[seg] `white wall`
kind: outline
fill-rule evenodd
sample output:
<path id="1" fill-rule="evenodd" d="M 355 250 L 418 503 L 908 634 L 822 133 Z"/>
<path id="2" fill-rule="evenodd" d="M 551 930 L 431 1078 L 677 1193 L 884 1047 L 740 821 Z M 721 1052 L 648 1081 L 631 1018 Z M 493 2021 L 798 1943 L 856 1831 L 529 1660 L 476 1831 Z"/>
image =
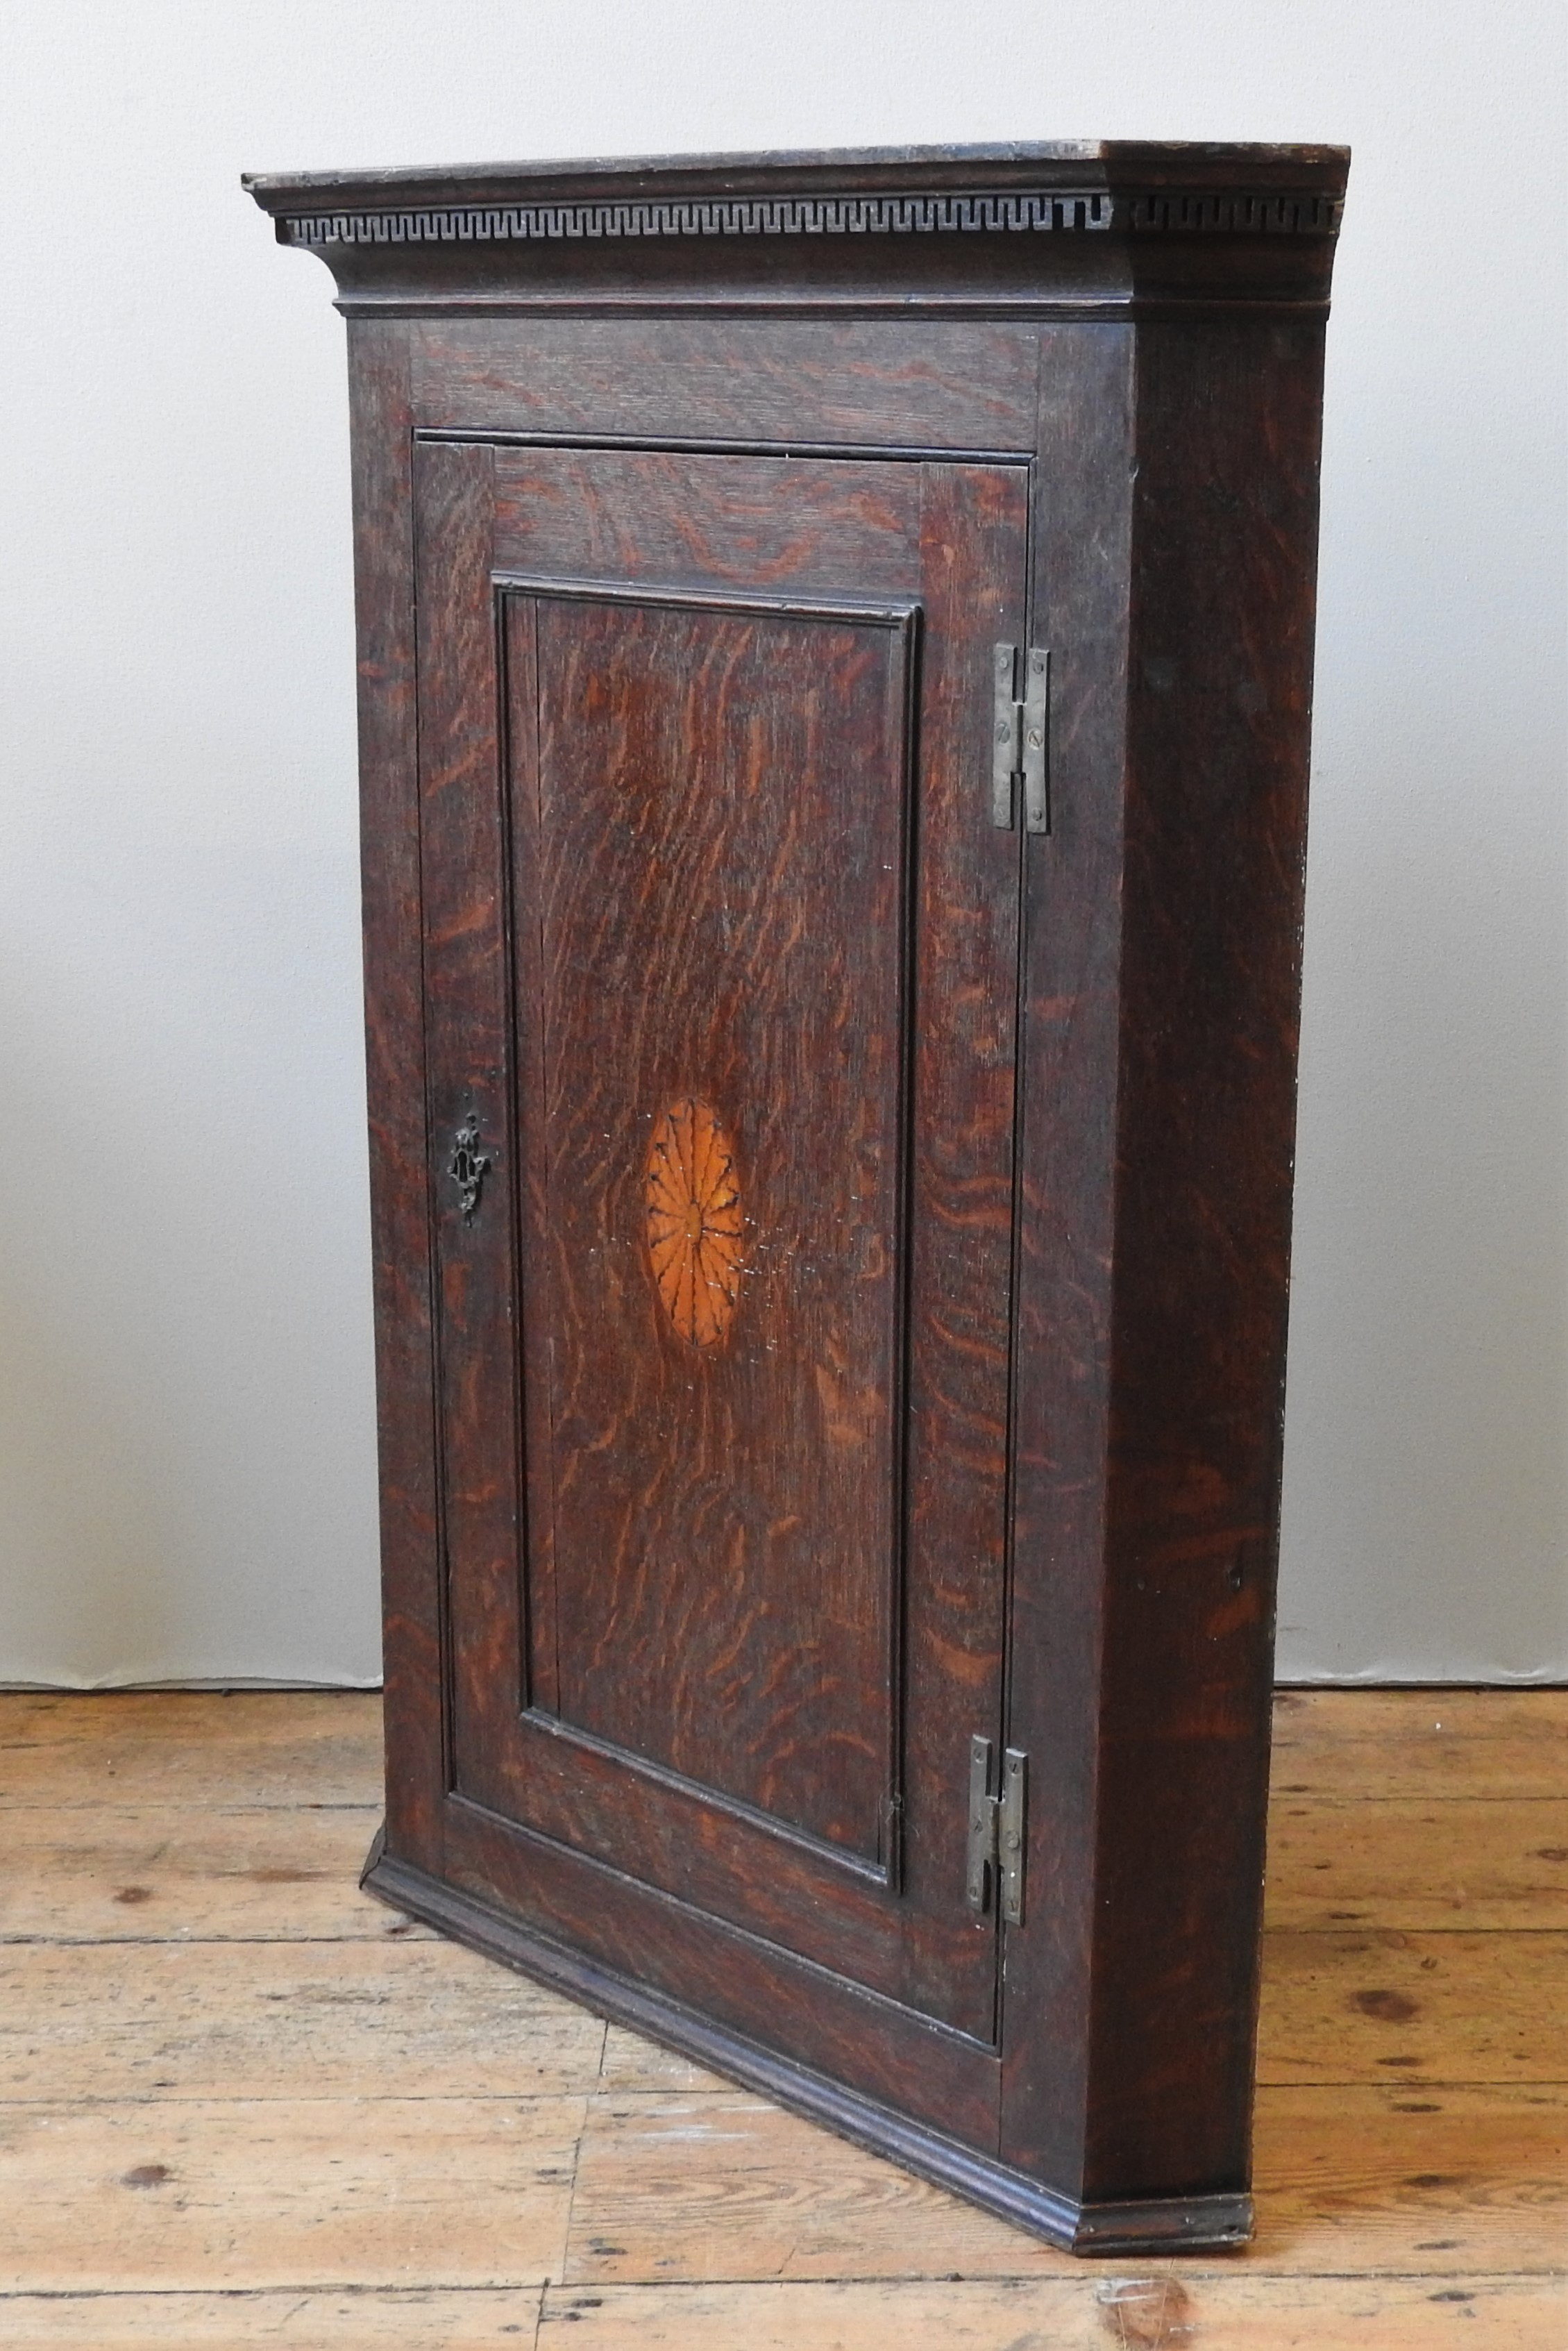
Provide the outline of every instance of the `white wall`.
<path id="1" fill-rule="evenodd" d="M 372 1678 L 378 1670 L 367 1231 L 358 1026 L 347 465 L 341 333 L 322 267 L 280 249 L 236 185 L 239 170 L 589 153 L 1087 135 L 1345 140 L 1356 148 L 1331 331 L 1319 692 L 1281 1647 L 1287 1676 L 1568 1676 L 1564 1487 L 1563 947 L 1560 18 L 1557 0 L 1159 0 L 1069 9 L 1033 0 L 20 0 L 6 40 L 5 717 L 0 933 L 0 1679 Z"/>

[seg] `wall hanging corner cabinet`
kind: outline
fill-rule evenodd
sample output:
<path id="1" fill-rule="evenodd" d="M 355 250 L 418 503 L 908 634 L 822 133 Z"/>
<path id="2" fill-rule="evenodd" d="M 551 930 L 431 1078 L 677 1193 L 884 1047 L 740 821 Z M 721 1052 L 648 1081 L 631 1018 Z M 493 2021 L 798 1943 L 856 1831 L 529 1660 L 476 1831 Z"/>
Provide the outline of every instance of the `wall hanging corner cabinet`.
<path id="1" fill-rule="evenodd" d="M 367 1883 L 399 1907 L 1057 2241 L 1092 2252 L 1213 2246 L 1245 2237 L 1280 1463 L 1323 332 L 1346 157 L 1341 149 L 1077 144 L 268 177 L 247 183 L 284 241 L 327 261 L 349 323 L 386 1621 L 388 1812 Z"/>

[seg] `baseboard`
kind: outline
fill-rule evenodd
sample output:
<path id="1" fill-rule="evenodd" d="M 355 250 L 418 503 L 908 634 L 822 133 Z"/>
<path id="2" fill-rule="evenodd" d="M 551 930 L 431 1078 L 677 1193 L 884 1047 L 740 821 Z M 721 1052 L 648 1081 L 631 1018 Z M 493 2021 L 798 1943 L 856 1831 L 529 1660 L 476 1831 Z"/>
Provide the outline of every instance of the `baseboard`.
<path id="1" fill-rule="evenodd" d="M 1085 2254 L 1122 2255 L 1234 2248 L 1252 2233 L 1252 2199 L 1244 2192 L 1129 2202 L 1085 2203 L 1028 2179 L 929 2128 L 687 2011 L 681 2005 L 534 1932 L 479 1900 L 386 1855 L 384 1832 L 377 1832 L 360 1883 L 374 1896 L 601 2014 L 648 2036 L 1056 2246 Z"/>
<path id="2" fill-rule="evenodd" d="M 365 1695 L 380 1693 L 384 1687 L 382 1677 L 355 1682 L 337 1677 L 327 1680 L 228 1675 L 220 1677 L 180 1677 L 170 1678 L 66 1678 L 47 1680 L 0 1679 L 0 1695 L 39 1695 L 64 1698 L 96 1697 L 110 1698 L 145 1694 L 264 1694 Z"/>
<path id="3" fill-rule="evenodd" d="M 1398 1675 L 1384 1667 L 1332 1674 L 1287 1673 L 1277 1676 L 1273 1686 L 1276 1693 L 1341 1691 L 1361 1693 L 1430 1691 L 1435 1694 L 1477 1695 L 1498 1692 L 1528 1693 L 1568 1689 L 1568 1675 L 1555 1666 L 1518 1671 L 1437 1675 L 1423 1673 Z"/>

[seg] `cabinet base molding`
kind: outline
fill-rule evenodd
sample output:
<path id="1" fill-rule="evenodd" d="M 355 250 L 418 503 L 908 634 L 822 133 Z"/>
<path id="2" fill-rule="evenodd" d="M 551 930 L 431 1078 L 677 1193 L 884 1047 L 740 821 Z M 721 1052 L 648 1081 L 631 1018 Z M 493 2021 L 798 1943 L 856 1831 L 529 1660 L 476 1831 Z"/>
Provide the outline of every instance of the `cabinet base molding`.
<path id="1" fill-rule="evenodd" d="M 1231 2248 L 1246 2242 L 1252 2231 L 1252 2197 L 1241 2191 L 1150 2199 L 1086 2202 L 1042 2184 L 1028 2183 L 1008 2168 L 827 2078 L 785 2059 L 528 1928 L 385 1852 L 384 1831 L 377 1831 L 360 1879 L 362 1889 L 396 1909 L 602 2015 L 665 2046 L 1054 2244 L 1077 2253 L 1116 2257 Z"/>

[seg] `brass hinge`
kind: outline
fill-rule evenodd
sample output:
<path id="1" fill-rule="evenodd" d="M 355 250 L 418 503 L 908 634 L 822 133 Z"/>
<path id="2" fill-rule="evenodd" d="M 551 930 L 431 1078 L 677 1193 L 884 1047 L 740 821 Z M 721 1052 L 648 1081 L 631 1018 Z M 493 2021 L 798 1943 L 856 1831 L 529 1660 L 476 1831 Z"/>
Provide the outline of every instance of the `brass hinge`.
<path id="1" fill-rule="evenodd" d="M 1013 829 L 1018 785 L 1023 785 L 1025 831 L 1044 835 L 1050 831 L 1047 752 L 1050 669 L 1049 651 L 1031 646 L 1023 655 L 1023 678 L 1019 679 L 1020 649 L 1008 643 L 994 647 L 992 820 L 999 829 Z"/>
<path id="2" fill-rule="evenodd" d="M 1013 1748 L 1003 1751 L 1000 1789 L 992 1790 L 992 1742 L 981 1735 L 971 1736 L 970 1753 L 968 1825 L 966 1845 L 966 1901 L 971 1911 L 983 1917 L 997 1908 L 1004 1923 L 1022 1926 L 1024 1916 L 1026 1840 L 1027 1755 Z"/>

